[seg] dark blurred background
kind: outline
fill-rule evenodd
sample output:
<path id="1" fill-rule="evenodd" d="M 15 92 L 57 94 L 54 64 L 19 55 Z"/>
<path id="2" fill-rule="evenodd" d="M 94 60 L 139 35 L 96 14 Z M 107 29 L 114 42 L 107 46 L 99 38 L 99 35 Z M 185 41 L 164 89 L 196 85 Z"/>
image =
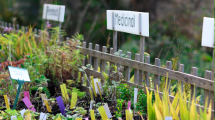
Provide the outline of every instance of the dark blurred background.
<path id="1" fill-rule="evenodd" d="M 145 51 L 150 54 L 151 62 L 154 65 L 154 58 L 159 57 L 164 65 L 166 60 L 171 60 L 174 58 L 179 57 L 178 62 L 185 64 L 185 72 L 190 73 L 191 67 L 197 67 L 199 68 L 198 72 L 200 76 L 204 77 L 204 70 L 211 70 L 212 54 L 212 48 L 201 47 L 201 40 L 203 17 L 214 17 L 214 1 L 210 0 L 0 0 L 0 21 L 11 22 L 16 19 L 16 24 L 27 26 L 37 23 L 35 27 L 39 29 L 44 23 L 42 19 L 43 3 L 62 5 L 66 5 L 65 18 L 61 28 L 66 31 L 68 38 L 75 34 L 79 33 L 84 35 L 84 39 L 87 43 L 91 42 L 94 44 L 100 44 L 100 46 L 110 44 L 112 47 L 112 31 L 106 29 L 106 10 L 110 9 L 115 10 L 126 10 L 144 12 L 149 12 L 150 18 L 150 37 L 146 38 L 146 46 Z M 128 51 L 132 52 L 132 58 L 134 59 L 135 53 L 139 52 L 139 36 L 120 32 L 118 32 L 118 47 L 125 53 Z M 52 26 L 56 26 L 59 24 L 50 20 Z"/>

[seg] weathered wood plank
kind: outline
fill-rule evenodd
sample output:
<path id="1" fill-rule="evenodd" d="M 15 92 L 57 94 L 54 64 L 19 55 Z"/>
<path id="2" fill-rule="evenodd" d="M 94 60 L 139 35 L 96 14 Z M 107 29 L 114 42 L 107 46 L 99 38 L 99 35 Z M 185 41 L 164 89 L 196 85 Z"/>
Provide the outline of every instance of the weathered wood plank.
<path id="1" fill-rule="evenodd" d="M 208 80 L 209 79 L 199 77 L 185 73 L 179 72 L 180 71 L 175 71 L 164 68 L 159 67 L 154 65 L 143 63 L 134 60 L 130 60 L 126 58 L 123 58 L 122 62 L 121 60 L 121 65 L 132 67 L 132 68 L 141 70 L 149 72 L 153 74 L 156 74 L 162 76 L 166 76 L 167 71 L 168 73 L 168 77 L 172 79 L 177 80 L 188 83 L 194 85 L 194 84 L 198 87 L 199 87 L 212 91 L 214 91 L 214 81 Z M 108 60 L 108 61 L 118 63 L 118 62 L 120 59 L 121 58 L 110 54 L 104 53 L 98 51 L 92 50 L 87 49 L 89 48 L 83 48 L 82 52 L 83 54 L 87 54 L 93 56 L 103 59 Z"/>
<path id="2" fill-rule="evenodd" d="M 105 71 L 106 67 L 106 60 L 102 59 L 101 67 L 101 71 Z M 107 48 L 108 47 L 104 46 L 103 45 L 102 52 L 106 53 L 107 52 Z"/>
<path id="3" fill-rule="evenodd" d="M 144 83 L 148 86 L 146 87 L 150 87 L 150 80 L 149 82 L 150 73 L 146 71 L 145 72 L 145 79 L 146 83 Z M 148 56 L 145 57 L 145 62 L 146 64 L 150 64 L 150 57 Z"/>
<path id="4" fill-rule="evenodd" d="M 139 71 L 140 70 L 136 69 L 134 71 L 134 82 L 135 84 L 139 84 Z M 138 53 L 136 53 L 135 56 L 135 60 L 138 61 L 140 60 L 140 57 Z"/>
<path id="5" fill-rule="evenodd" d="M 92 56 L 88 54 L 88 64 L 91 64 L 92 66 Z M 92 43 L 89 43 L 89 50 L 92 50 Z M 91 82 L 90 75 L 89 73 L 87 76 L 90 82 Z M 90 86 L 88 81 L 87 84 L 88 88 Z M 91 69 L 91 65 L 90 68 L 88 69 Z"/>
<path id="6" fill-rule="evenodd" d="M 166 68 L 171 70 L 172 68 L 172 62 L 170 61 L 166 61 Z M 168 92 L 169 92 L 170 95 L 171 93 L 170 94 L 171 88 L 171 78 L 168 77 L 168 83 L 167 84 L 169 88 Z"/>
<path id="7" fill-rule="evenodd" d="M 159 90 L 160 82 L 160 75 L 156 74 L 154 74 L 154 89 L 157 90 L 157 85 L 158 87 Z M 155 59 L 155 66 L 161 67 L 160 66 L 160 59 L 156 58 Z M 146 69 L 146 71 L 147 71 L 147 70 Z"/>
<path id="8" fill-rule="evenodd" d="M 214 97 L 214 95 L 211 96 L 210 93 L 210 91 L 206 89 L 204 89 L 204 104 L 205 104 L 207 100 L 208 106 L 211 99 L 210 96 L 212 97 Z M 212 72 L 207 70 L 205 72 L 205 78 L 206 78 L 210 80 L 212 79 Z M 212 102 L 214 102 L 213 100 Z"/>
<path id="9" fill-rule="evenodd" d="M 86 42 L 85 41 L 82 43 L 82 47 L 85 48 L 86 48 Z M 85 66 L 85 62 L 86 58 L 84 58 L 82 61 L 82 66 Z M 84 55 L 83 53 L 84 57 L 85 57 L 86 57 L 85 53 Z M 69 40 L 68 38 L 67 40 Z"/>
<path id="10" fill-rule="evenodd" d="M 184 64 L 179 64 L 178 71 L 180 72 L 184 72 Z M 181 82 L 181 89 L 183 93 L 183 82 Z"/>
<path id="11" fill-rule="evenodd" d="M 97 71 L 98 69 L 98 58 L 96 57 L 94 57 L 94 70 Z M 97 43 L 95 46 L 95 50 L 98 51 L 99 51 L 99 45 Z"/>
<path id="12" fill-rule="evenodd" d="M 130 68 L 131 67 L 127 66 L 125 68 L 126 73 L 125 71 L 125 79 L 126 81 L 130 81 Z M 131 52 L 127 51 L 127 55 L 128 57 L 126 58 L 131 59 Z"/>
<path id="13" fill-rule="evenodd" d="M 191 87 L 191 100 L 193 97 L 193 95 L 195 100 L 196 97 L 197 89 L 197 87 L 193 85 L 189 86 Z M 192 67 L 191 70 L 191 74 L 197 76 L 198 76 L 198 68 L 194 67 Z M 195 96 L 194 94 L 194 90 L 195 92 Z"/>

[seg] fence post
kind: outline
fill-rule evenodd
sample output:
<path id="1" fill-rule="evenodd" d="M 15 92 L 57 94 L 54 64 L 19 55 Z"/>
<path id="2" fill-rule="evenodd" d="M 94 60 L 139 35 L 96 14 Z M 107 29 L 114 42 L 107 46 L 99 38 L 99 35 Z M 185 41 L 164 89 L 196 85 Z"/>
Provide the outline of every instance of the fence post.
<path id="1" fill-rule="evenodd" d="M 191 89 L 191 101 L 193 97 L 194 94 L 194 101 L 195 100 L 197 91 L 197 87 L 193 85 L 190 85 Z M 191 74 L 197 76 L 198 76 L 198 68 L 194 67 L 192 67 L 191 70 Z M 195 96 L 194 93 L 194 92 L 195 90 Z"/>
<path id="2" fill-rule="evenodd" d="M 88 64 L 91 64 L 90 68 L 87 69 L 91 69 L 92 63 L 92 56 L 89 55 L 88 58 Z M 89 49 L 92 50 L 92 43 L 89 43 Z M 87 76 L 89 80 L 90 81 L 91 81 L 89 73 Z M 88 81 L 87 83 L 87 87 L 89 87 L 90 86 Z"/>
<path id="3" fill-rule="evenodd" d="M 82 66 L 85 66 L 86 55 L 84 53 L 84 59 L 82 61 Z M 86 44 L 85 40 L 82 44 L 82 47 L 85 48 L 86 48 Z"/>
<path id="4" fill-rule="evenodd" d="M 28 27 L 26 25 L 25 29 L 25 33 L 29 32 L 28 31 Z"/>
<path id="5" fill-rule="evenodd" d="M 171 70 L 172 68 L 172 62 L 170 61 L 166 61 L 166 68 Z M 171 80 L 168 76 L 168 83 L 167 84 L 169 88 L 168 92 L 169 90 L 169 94 L 172 94 L 170 93 L 171 91 Z"/>
<path id="6" fill-rule="evenodd" d="M 130 81 L 130 67 L 126 66 L 125 68 L 126 72 L 125 75 L 125 79 L 126 81 Z M 128 57 L 126 58 L 131 59 L 131 52 L 127 51 L 127 55 Z"/>
<path id="7" fill-rule="evenodd" d="M 150 73 L 146 71 L 145 72 L 145 83 L 147 87 L 150 87 L 150 84 L 149 79 Z M 150 58 L 151 57 L 147 56 L 145 58 L 145 63 L 150 64 Z"/>
<path id="8" fill-rule="evenodd" d="M 207 99 L 208 103 L 207 108 L 209 105 L 209 101 L 210 103 L 211 98 L 209 97 L 211 96 L 212 97 L 214 97 L 214 95 L 211 95 L 213 96 L 210 95 L 210 92 L 211 91 L 204 89 L 204 104 L 205 104 Z M 212 80 L 212 72 L 207 70 L 205 70 L 205 78 L 211 80 Z M 211 101 L 211 102 L 215 102 L 213 101 Z"/>
<path id="9" fill-rule="evenodd" d="M 16 24 L 17 29 L 17 33 L 19 30 L 19 24 Z"/>
<path id="10" fill-rule="evenodd" d="M 184 64 L 179 64 L 178 71 L 180 72 L 184 72 Z M 181 88 L 183 94 L 183 82 L 181 82 Z"/>
<path id="11" fill-rule="evenodd" d="M 101 65 L 101 71 L 104 72 L 105 72 L 106 66 L 106 60 L 101 59 L 103 60 L 100 62 L 102 62 Z M 107 51 L 107 47 L 105 46 L 103 46 L 102 51 L 104 53 L 108 52 Z"/>
<path id="12" fill-rule="evenodd" d="M 94 57 L 94 70 L 97 71 L 98 69 L 98 58 L 96 57 Z M 99 45 L 97 43 L 95 46 L 95 50 L 98 51 L 99 51 Z"/>
<path id="13" fill-rule="evenodd" d="M 159 90 L 160 76 L 161 75 L 158 75 L 154 74 L 154 90 L 155 90 L 160 91 Z M 160 66 L 160 59 L 159 58 L 155 58 L 155 66 L 161 67 Z M 158 86 L 158 90 L 157 90 L 157 86 Z"/>
<path id="14" fill-rule="evenodd" d="M 139 71 L 140 70 L 136 69 L 134 71 L 134 82 L 135 84 L 139 84 Z M 136 53 L 135 56 L 135 60 L 138 61 L 140 60 L 140 57 L 138 53 Z"/>

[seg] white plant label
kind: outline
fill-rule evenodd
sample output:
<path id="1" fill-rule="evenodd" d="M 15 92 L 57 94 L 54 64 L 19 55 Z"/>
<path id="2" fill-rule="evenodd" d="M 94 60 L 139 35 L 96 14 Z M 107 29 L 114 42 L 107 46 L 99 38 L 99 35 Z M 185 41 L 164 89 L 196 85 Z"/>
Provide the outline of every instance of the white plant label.
<path id="1" fill-rule="evenodd" d="M 136 108 L 136 105 L 135 104 L 137 103 L 137 99 L 138 89 L 136 88 L 134 88 L 134 108 Z"/>
<path id="2" fill-rule="evenodd" d="M 111 118 L 112 116 L 112 115 L 107 104 L 106 104 L 103 106 L 104 108 L 108 118 Z"/>
<path id="3" fill-rule="evenodd" d="M 47 116 L 48 115 L 44 113 L 40 113 L 40 119 L 38 120 L 46 120 Z"/>
<path id="4" fill-rule="evenodd" d="M 11 120 L 17 120 L 17 116 L 16 115 L 12 115 L 14 116 L 11 116 Z"/>
<path id="5" fill-rule="evenodd" d="M 172 117 L 165 117 L 165 120 L 172 120 Z"/>
<path id="6" fill-rule="evenodd" d="M 44 4 L 43 11 L 43 19 L 56 21 L 63 22 L 64 22 L 65 7 L 64 5 L 56 5 L 48 4 Z"/>
<path id="7" fill-rule="evenodd" d="M 149 13 L 143 12 L 124 11 L 117 10 L 108 10 L 106 11 L 107 17 L 107 29 L 112 30 L 118 31 L 125 32 L 138 35 L 149 37 Z"/>
<path id="8" fill-rule="evenodd" d="M 46 94 L 41 94 L 41 95 L 43 106 L 45 106 L 45 104 L 44 100 L 47 100 L 47 98 Z"/>
<path id="9" fill-rule="evenodd" d="M 212 18 L 204 17 L 203 21 L 202 36 L 202 41 L 201 45 L 207 47 L 214 48 L 214 18 Z"/>
<path id="10" fill-rule="evenodd" d="M 92 110 L 92 108 L 94 101 L 91 100 L 90 105 L 90 110 Z"/>
<path id="11" fill-rule="evenodd" d="M 20 112 L 22 116 L 23 117 L 26 110 L 24 109 L 21 111 Z"/>
<path id="12" fill-rule="evenodd" d="M 96 82 L 98 82 L 98 78 L 95 78 L 94 81 L 94 83 L 96 94 L 99 94 L 99 92 Z"/>
<path id="13" fill-rule="evenodd" d="M 27 69 L 20 68 L 16 67 L 8 66 L 9 71 L 11 79 L 18 80 L 24 80 L 26 82 L 30 82 L 30 79 Z"/>

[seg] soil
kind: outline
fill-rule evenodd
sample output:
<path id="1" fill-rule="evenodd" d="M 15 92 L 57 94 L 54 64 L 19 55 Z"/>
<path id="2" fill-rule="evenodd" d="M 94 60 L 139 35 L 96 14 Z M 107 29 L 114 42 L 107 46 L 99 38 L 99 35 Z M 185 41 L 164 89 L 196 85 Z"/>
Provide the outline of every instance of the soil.
<path id="1" fill-rule="evenodd" d="M 77 101 L 76 107 L 83 107 L 86 111 L 87 109 L 87 113 L 82 117 L 83 119 L 84 120 L 84 118 L 88 117 L 89 120 L 91 120 L 90 115 L 89 108 L 90 110 L 90 96 L 88 93 L 84 98 Z M 94 98 L 96 103 L 100 102 L 103 103 L 107 103 L 109 107 L 111 113 L 113 117 L 112 116 L 112 120 L 119 120 L 115 117 L 116 107 L 113 102 L 109 100 L 103 96 L 104 97 L 104 101 L 102 101 L 99 95 L 98 96 Z M 42 100 L 38 100 L 40 101 L 33 101 L 32 103 L 37 111 L 38 112 L 48 113 L 46 107 L 47 106 L 43 106 Z M 58 104 L 56 104 L 52 106 L 52 112 L 49 114 L 53 114 L 55 115 L 61 112 L 59 108 Z M 17 105 L 16 110 L 28 109 L 27 108 L 23 101 L 19 101 Z M 53 87 L 58 87 L 53 85 L 54 86 L 49 86 L 48 88 L 50 91 L 52 97 L 50 98 L 55 98 L 58 96 L 54 96 L 55 94 L 55 89 L 54 91 Z M 126 108 L 126 106 L 123 106 L 122 115 L 122 120 L 125 120 L 125 114 L 124 112 Z M 134 120 L 142 120 L 140 116 L 136 115 L 134 115 Z M 4 97 L 2 96 L 0 96 L 0 102 L 4 103 L 3 105 L 5 106 L 4 99 Z M 101 120 L 101 117 L 97 115 L 96 114 L 97 111 L 95 110 L 96 120 Z M 147 120 L 147 115 L 143 116 L 144 120 Z M 10 105 L 11 109 L 13 108 L 13 105 Z M 6 109 L 1 109 L 4 110 Z M 69 114 L 72 115 L 74 114 Z M 94 109 L 96 108 L 92 108 Z"/>

